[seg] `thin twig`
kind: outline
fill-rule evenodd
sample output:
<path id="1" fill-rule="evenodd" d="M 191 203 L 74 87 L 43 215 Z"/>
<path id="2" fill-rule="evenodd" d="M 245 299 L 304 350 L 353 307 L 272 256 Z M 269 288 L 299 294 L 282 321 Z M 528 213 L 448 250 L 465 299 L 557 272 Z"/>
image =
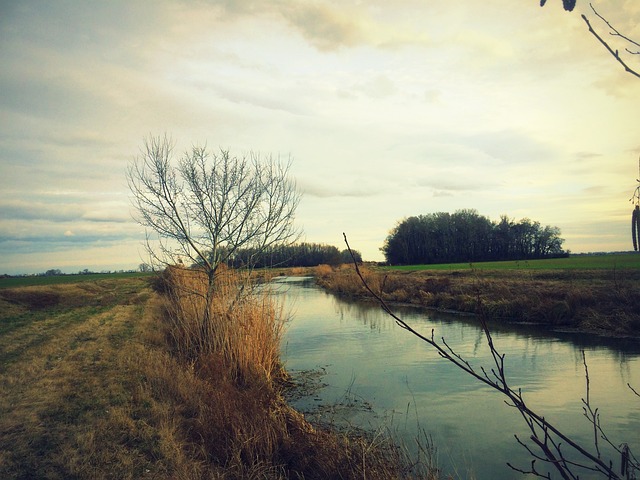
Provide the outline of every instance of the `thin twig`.
<path id="1" fill-rule="evenodd" d="M 480 316 L 481 325 L 493 358 L 495 367 L 490 370 L 495 378 L 493 381 L 482 366 L 480 373 L 474 369 L 472 365 L 458 354 L 442 338 L 442 345 L 435 341 L 433 328 L 431 333 L 431 337 L 427 337 L 414 330 L 409 324 L 394 314 L 384 300 L 369 286 L 360 269 L 346 237 L 343 233 L 345 243 L 352 258 L 356 273 L 364 287 L 378 302 L 382 309 L 394 319 L 397 325 L 424 341 L 435 349 L 440 356 L 444 358 L 483 383 L 503 393 L 511 403 L 506 402 L 517 409 L 525 421 L 531 433 L 531 439 L 543 453 L 544 457 L 534 455 L 534 457 L 550 463 L 557 469 L 563 479 L 575 479 L 579 478 L 571 471 L 571 467 L 601 472 L 611 479 L 621 479 L 612 466 L 610 461 L 608 466 L 599 456 L 591 453 L 558 429 L 547 422 L 545 418 L 530 409 L 525 403 L 520 388 L 517 392 L 508 386 L 504 364 L 505 355 L 499 353 L 495 346 L 484 315 Z M 584 462 L 580 463 L 567 460 L 561 449 L 563 443 L 569 446 L 584 458 Z M 597 432 L 601 434 L 606 441 L 611 444 L 600 428 L 597 412 L 593 412 L 592 418 Z M 635 472 L 639 469 L 636 462 L 632 467 Z M 532 473 L 542 476 L 532 468 Z M 528 451 L 533 454 L 529 447 L 525 446 Z M 629 458 L 629 454 L 624 450 L 627 454 L 623 458 Z M 479 311 L 483 313 L 480 305 Z M 544 438 L 539 438 L 542 433 Z"/>
<path id="2" fill-rule="evenodd" d="M 598 439 L 598 409 L 593 410 L 590 401 L 590 380 L 587 362 L 586 361 L 586 356 L 583 348 L 581 351 L 585 373 L 586 395 L 586 399 L 582 399 L 584 406 L 584 415 L 593 426 L 594 444 L 598 458 L 601 458 L 601 454 Z"/>
<path id="3" fill-rule="evenodd" d="M 612 26 L 610 22 L 599 13 L 598 13 L 591 3 L 590 6 L 595 15 L 599 17 L 612 31 L 610 35 L 619 37 L 625 40 L 630 43 L 640 47 L 640 43 L 637 42 L 620 33 L 616 28 Z M 634 53 L 633 52 L 632 52 L 627 49 L 630 53 Z"/>
<path id="4" fill-rule="evenodd" d="M 614 51 L 608 44 L 593 28 L 586 16 L 582 14 L 582 18 L 588 26 L 589 32 L 593 34 L 596 38 L 609 52 L 624 68 L 627 72 L 639 78 L 640 78 L 640 74 L 628 66 L 625 62 L 620 56 L 617 50 Z M 596 13 L 597 15 L 601 16 Z"/>

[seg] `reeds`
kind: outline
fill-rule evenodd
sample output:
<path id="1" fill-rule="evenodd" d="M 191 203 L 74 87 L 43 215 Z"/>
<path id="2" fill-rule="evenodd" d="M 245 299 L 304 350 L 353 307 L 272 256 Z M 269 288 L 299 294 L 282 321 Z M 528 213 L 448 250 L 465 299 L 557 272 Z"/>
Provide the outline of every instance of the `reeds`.
<path id="1" fill-rule="evenodd" d="M 316 267 L 315 275 L 320 285 L 337 294 L 355 298 L 364 297 L 369 297 L 369 294 L 354 270 L 351 265 L 344 265 L 338 268 L 334 268 L 328 265 L 320 265 Z M 360 271 L 367 282 L 374 291 L 379 292 L 381 289 L 383 278 L 364 266 L 360 266 Z"/>
<path id="2" fill-rule="evenodd" d="M 282 305 L 276 304 L 266 288 L 254 288 L 234 270 L 222 270 L 211 291 L 204 272 L 171 267 L 165 272 L 162 290 L 167 292 L 164 308 L 168 335 L 175 354 L 164 354 L 154 360 L 145 360 L 144 365 L 157 365 L 152 369 L 145 367 L 148 395 L 156 399 L 153 403 L 177 405 L 173 418 L 160 415 L 162 425 L 174 425 L 177 417 L 179 428 L 163 428 L 159 431 L 171 432 L 171 439 L 164 442 L 168 451 L 192 451 L 191 457 L 209 476 L 213 470 L 222 478 L 303 478 L 307 479 L 414 478 L 435 478 L 435 469 L 429 472 L 421 462 L 412 463 L 405 451 L 395 446 L 389 437 L 378 435 L 348 434 L 313 426 L 287 404 L 281 392 L 287 376 L 279 360 L 279 348 L 284 322 Z M 181 478 L 196 478 L 193 466 Z"/>
<path id="3" fill-rule="evenodd" d="M 268 382 L 283 374 L 279 356 L 280 342 L 284 324 L 282 309 L 273 299 L 266 289 L 258 289 L 247 279 L 232 270 L 223 270 L 217 275 L 214 285 L 210 289 L 205 272 L 174 267 L 167 270 L 165 280 L 169 285 L 166 305 L 166 316 L 170 324 L 170 332 L 174 348 L 183 359 L 195 362 L 202 368 L 211 369 L 213 363 L 221 363 L 222 370 L 229 374 L 233 381 L 243 381 L 259 377 Z"/>
<path id="4" fill-rule="evenodd" d="M 485 315 L 489 318 L 533 322 L 555 326 L 561 326 L 601 332 L 608 331 L 614 334 L 637 335 L 640 330 L 640 275 L 637 271 L 580 270 L 576 271 L 552 270 L 526 271 L 518 270 L 486 271 L 480 270 L 401 272 L 367 269 L 363 267 L 362 271 L 366 281 L 385 302 L 409 304 L 438 309 Z M 351 266 L 351 269 L 323 269 L 317 274 L 318 284 L 336 294 L 357 299 L 371 299 L 371 295 L 367 292 Z"/>

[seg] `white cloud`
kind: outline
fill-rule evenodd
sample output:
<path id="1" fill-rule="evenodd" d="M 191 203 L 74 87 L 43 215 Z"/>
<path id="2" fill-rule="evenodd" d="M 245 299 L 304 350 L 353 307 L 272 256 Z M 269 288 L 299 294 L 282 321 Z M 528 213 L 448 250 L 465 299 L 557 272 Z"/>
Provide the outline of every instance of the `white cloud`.
<path id="1" fill-rule="evenodd" d="M 177 153 L 197 142 L 241 152 L 252 150 L 294 157 L 293 171 L 306 193 L 298 218 L 310 241 L 341 243 L 341 231 L 348 229 L 365 257 L 381 259 L 378 249 L 393 223 L 407 215 L 472 207 L 494 219 L 501 213 L 561 226 L 571 250 L 620 250 L 627 242 L 627 214 L 637 172 L 638 143 L 636 123 L 640 82 L 624 72 L 588 32 L 579 14 L 589 7 L 568 15 L 558 5 L 518 4 L 508 0 L 484 3 L 366 2 L 280 0 L 272 3 L 249 0 L 189 3 L 157 2 L 152 9 L 144 2 L 85 2 L 74 6 L 26 1 L 3 7 L 0 23 L 0 120 L 0 229 L 5 247 L 18 241 L 20 263 L 36 251 L 64 251 L 123 239 L 123 246 L 141 232 L 130 219 L 125 170 L 146 135 L 168 133 L 177 140 Z M 620 6 L 594 5 L 622 31 L 639 36 L 636 2 L 626 1 Z M 3 261 L 17 266 L 18 253 L 4 247 Z M 114 248 L 108 252 L 122 258 L 139 257 Z"/>

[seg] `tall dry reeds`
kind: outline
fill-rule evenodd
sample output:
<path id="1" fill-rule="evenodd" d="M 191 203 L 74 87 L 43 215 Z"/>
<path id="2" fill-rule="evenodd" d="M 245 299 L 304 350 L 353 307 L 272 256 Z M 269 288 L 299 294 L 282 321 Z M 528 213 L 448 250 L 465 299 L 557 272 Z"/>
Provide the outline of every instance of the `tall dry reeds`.
<path id="1" fill-rule="evenodd" d="M 405 272 L 360 267 L 363 277 L 372 290 L 388 303 L 405 303 L 431 308 L 483 315 L 495 319 L 534 322 L 554 327 L 561 326 L 595 332 L 637 336 L 640 331 L 640 274 L 630 269 L 620 272 L 605 270 L 464 270 L 447 271 L 429 270 Z M 318 268 L 316 274 L 318 284 L 329 291 L 350 298 L 372 300 L 352 266 L 344 269 Z"/>
<path id="2" fill-rule="evenodd" d="M 363 297 L 368 298 L 370 294 L 363 285 L 362 282 L 351 265 L 344 265 L 336 269 L 328 265 L 323 264 L 316 267 L 314 273 L 319 285 L 335 293 L 355 298 Z M 383 278 L 380 275 L 363 265 L 359 268 L 362 274 L 370 286 L 377 292 L 381 290 Z"/>
<path id="3" fill-rule="evenodd" d="M 217 276 L 214 285 L 210 289 L 206 274 L 202 271 L 173 267 L 164 272 L 168 292 L 166 308 L 173 344 L 180 357 L 203 365 L 220 362 L 235 382 L 260 377 L 268 382 L 282 373 L 279 350 L 284 321 L 282 309 L 266 290 L 254 288 L 248 279 L 235 271 L 222 269 Z"/>

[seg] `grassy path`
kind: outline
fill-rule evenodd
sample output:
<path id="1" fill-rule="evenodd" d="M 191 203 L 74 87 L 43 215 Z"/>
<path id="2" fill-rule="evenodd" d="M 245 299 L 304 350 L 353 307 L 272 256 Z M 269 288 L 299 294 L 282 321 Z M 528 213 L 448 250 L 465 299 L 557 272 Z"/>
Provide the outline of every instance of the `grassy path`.
<path id="1" fill-rule="evenodd" d="M 135 466 L 126 464 L 126 471 L 119 470 L 120 451 L 103 448 L 112 432 L 100 430 L 100 426 L 113 425 L 113 412 L 129 404 L 133 379 L 127 364 L 127 356 L 135 353 L 133 333 L 144 311 L 150 293 L 138 278 L 124 281 L 106 281 L 50 287 L 30 287 L 21 291 L 5 290 L 0 295 L 1 308 L 0 321 L 0 478 L 89 478 L 109 464 L 113 478 L 125 478 L 136 472 L 142 474 L 146 464 L 152 460 L 141 451 L 136 453 Z"/>

